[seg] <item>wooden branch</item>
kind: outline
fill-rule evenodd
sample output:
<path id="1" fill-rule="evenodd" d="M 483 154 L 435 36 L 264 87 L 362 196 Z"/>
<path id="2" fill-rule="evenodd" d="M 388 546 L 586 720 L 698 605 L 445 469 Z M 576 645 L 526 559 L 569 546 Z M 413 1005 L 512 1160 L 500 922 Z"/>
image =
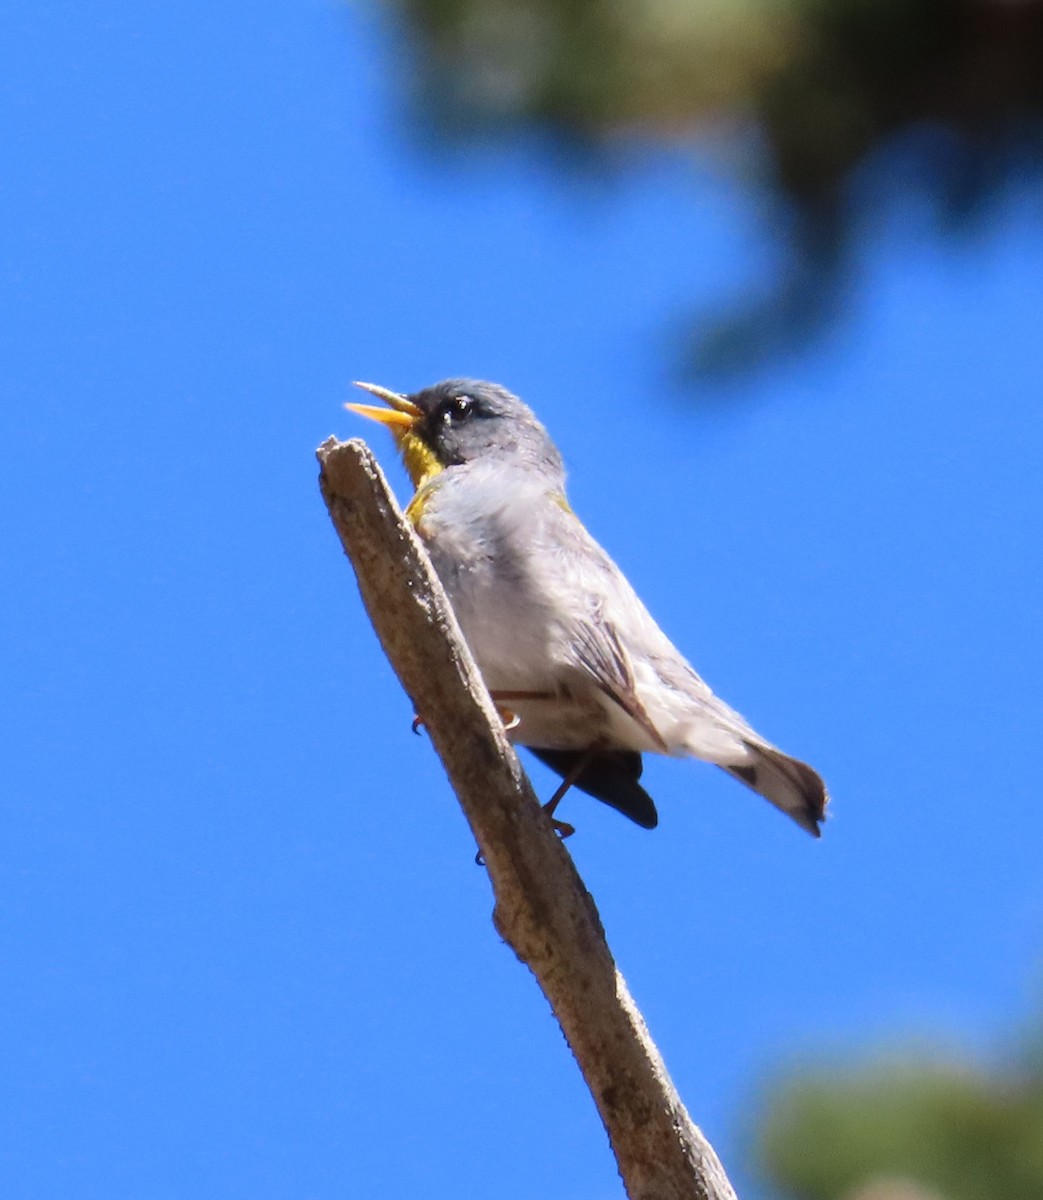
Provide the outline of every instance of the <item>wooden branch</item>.
<path id="1" fill-rule="evenodd" d="M 494 890 L 496 928 L 534 975 L 553 1009 L 599 1109 L 630 1200 L 735 1200 L 735 1195 L 711 1146 L 688 1116 L 611 955 L 596 908 L 568 854 L 538 802 L 485 689 L 423 545 L 402 513 L 368 447 L 358 439 L 342 444 L 331 438 L 319 448 L 320 486 L 337 532 L 356 573 L 362 598 L 385 651 L 432 739 L 477 841 Z"/>

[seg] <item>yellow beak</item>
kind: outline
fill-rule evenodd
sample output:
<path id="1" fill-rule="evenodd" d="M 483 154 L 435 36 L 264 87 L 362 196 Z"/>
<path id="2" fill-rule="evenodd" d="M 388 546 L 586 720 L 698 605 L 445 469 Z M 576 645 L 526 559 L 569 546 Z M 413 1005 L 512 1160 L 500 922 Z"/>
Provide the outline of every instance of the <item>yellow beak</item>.
<path id="1" fill-rule="evenodd" d="M 412 428 L 416 421 L 423 416 L 421 410 L 404 396 L 374 384 L 356 381 L 354 385 L 375 395 L 387 404 L 387 408 L 364 404 L 346 403 L 345 408 L 390 427 L 395 432 L 404 432 Z"/>

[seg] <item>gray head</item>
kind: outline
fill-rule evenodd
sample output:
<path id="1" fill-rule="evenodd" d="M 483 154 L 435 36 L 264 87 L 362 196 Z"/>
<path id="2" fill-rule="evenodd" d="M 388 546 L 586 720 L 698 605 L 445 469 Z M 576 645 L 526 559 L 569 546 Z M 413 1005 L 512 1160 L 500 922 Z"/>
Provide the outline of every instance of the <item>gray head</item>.
<path id="1" fill-rule="evenodd" d="M 543 425 L 519 398 L 498 384 L 466 379 L 450 379 L 413 394 L 409 398 L 423 414 L 416 428 L 417 434 L 426 442 L 443 466 L 454 466 L 485 458 L 516 458 L 531 464 L 561 466 L 560 456 Z"/>
<path id="2" fill-rule="evenodd" d="M 517 396 L 495 383 L 465 379 L 451 379 L 405 396 L 368 384 L 358 384 L 387 402 L 389 409 L 350 404 L 350 408 L 389 426 L 399 443 L 415 483 L 426 471 L 423 460 L 433 458 L 439 468 L 458 466 L 481 460 L 500 460 L 559 473 L 563 470 L 560 455 L 542 424 Z"/>

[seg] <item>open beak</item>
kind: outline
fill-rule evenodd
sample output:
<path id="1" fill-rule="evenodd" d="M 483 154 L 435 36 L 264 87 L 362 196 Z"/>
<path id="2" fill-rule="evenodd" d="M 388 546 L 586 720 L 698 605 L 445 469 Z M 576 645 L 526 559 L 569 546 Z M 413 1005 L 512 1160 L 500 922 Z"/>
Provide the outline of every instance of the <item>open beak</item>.
<path id="1" fill-rule="evenodd" d="M 356 381 L 354 385 L 383 400 L 388 407 L 351 403 L 346 403 L 345 407 L 363 416 L 374 420 L 391 428 L 393 432 L 407 432 L 423 415 L 420 409 L 404 396 L 374 384 Z"/>

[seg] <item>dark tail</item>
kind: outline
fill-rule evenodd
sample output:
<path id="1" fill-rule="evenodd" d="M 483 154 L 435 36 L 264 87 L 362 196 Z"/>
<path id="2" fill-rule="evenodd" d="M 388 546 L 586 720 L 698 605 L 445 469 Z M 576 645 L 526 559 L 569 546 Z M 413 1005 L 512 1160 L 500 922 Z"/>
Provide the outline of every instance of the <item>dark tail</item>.
<path id="1" fill-rule="evenodd" d="M 614 808 L 644 828 L 650 829 L 656 826 L 658 819 L 654 802 L 638 782 L 642 773 L 642 757 L 637 751 L 605 750 L 592 755 L 576 780 L 574 786 Z M 589 752 L 525 747 L 549 767 L 564 777 L 568 776 L 580 759 L 588 756 Z"/>

